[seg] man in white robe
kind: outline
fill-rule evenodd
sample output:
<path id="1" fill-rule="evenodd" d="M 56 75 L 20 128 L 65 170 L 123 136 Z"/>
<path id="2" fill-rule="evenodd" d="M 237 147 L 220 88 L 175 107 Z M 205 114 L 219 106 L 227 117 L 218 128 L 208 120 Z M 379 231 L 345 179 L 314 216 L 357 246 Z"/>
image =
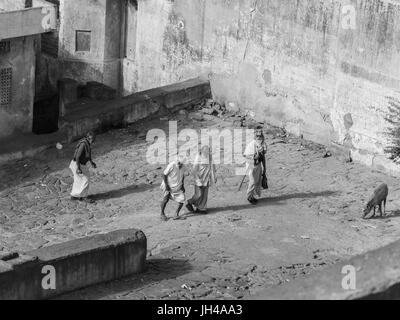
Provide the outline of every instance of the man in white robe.
<path id="1" fill-rule="evenodd" d="M 171 162 L 167 167 L 164 172 L 163 177 L 163 181 L 161 187 L 163 194 L 163 199 L 161 205 L 161 221 L 167 221 L 168 219 L 165 213 L 166 206 L 171 199 L 179 204 L 174 217 L 175 221 L 179 219 L 179 214 L 186 200 L 185 196 L 184 177 L 184 159 L 181 158 L 176 161 Z"/>
<path id="2" fill-rule="evenodd" d="M 95 136 L 93 132 L 89 132 L 86 137 L 79 141 L 76 147 L 74 157 L 70 164 L 69 168 L 72 172 L 74 180 L 71 193 L 71 200 L 76 201 L 84 201 L 88 203 L 92 203 L 95 201 L 89 198 L 88 195 L 90 183 L 90 173 L 88 168 L 87 163 L 91 164 L 93 168 L 97 168 L 97 166 L 92 160 L 91 147 L 95 140 Z"/>

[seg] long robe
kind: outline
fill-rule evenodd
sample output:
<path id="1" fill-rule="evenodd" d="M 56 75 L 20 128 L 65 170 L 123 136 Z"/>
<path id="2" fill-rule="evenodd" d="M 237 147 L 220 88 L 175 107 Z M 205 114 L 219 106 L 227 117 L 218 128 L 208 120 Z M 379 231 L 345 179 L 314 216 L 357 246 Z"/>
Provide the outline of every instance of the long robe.
<path id="1" fill-rule="evenodd" d="M 195 193 L 191 199 L 188 202 L 199 210 L 202 211 L 207 211 L 207 204 L 208 200 L 209 186 L 204 186 L 204 187 L 195 185 Z"/>
<path id="2" fill-rule="evenodd" d="M 215 168 L 212 162 L 211 157 L 206 157 L 198 155 L 195 160 L 192 174 L 193 174 L 195 182 L 195 194 L 188 202 L 199 210 L 202 211 L 206 211 L 207 207 L 209 188 L 212 180 L 215 176 Z"/>
<path id="3" fill-rule="evenodd" d="M 72 189 L 71 196 L 75 198 L 84 198 L 88 196 L 89 188 L 89 184 L 90 174 L 89 170 L 86 166 L 81 164 L 80 166 L 81 168 L 82 174 L 78 174 L 77 171 L 78 169 L 77 162 L 72 160 L 69 167 L 73 174 L 73 180 L 74 180 Z"/>
<path id="4" fill-rule="evenodd" d="M 256 196 L 260 197 L 261 195 L 263 174 L 263 163 L 254 164 L 254 160 L 247 162 L 247 169 L 249 181 L 247 192 L 247 198 L 250 199 L 254 198 Z M 265 157 L 267 151 L 267 147 L 265 142 L 261 142 L 254 140 L 247 146 L 244 155 L 247 157 L 253 157 L 258 152 Z"/>
<path id="5" fill-rule="evenodd" d="M 263 168 L 261 163 L 252 168 L 249 172 L 249 182 L 247 192 L 247 198 L 250 199 L 255 197 L 256 196 L 260 197 L 261 196 L 262 184 L 262 180 Z"/>
<path id="6" fill-rule="evenodd" d="M 74 181 L 72 189 L 71 196 L 75 198 L 85 198 L 88 196 L 90 180 L 90 173 L 88 168 L 86 165 L 91 159 L 91 148 L 89 140 L 86 138 L 82 138 L 78 143 L 75 150 L 74 158 L 71 162 L 69 167 L 72 172 Z M 83 174 L 77 174 L 78 166 L 77 161 L 80 160 L 80 167 Z"/>

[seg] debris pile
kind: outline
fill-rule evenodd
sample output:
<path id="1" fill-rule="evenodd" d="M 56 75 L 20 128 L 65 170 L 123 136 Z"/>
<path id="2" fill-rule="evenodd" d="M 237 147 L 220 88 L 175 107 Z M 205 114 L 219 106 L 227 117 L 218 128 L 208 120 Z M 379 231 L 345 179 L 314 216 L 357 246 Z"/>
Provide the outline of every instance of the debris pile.
<path id="1" fill-rule="evenodd" d="M 208 115 L 216 116 L 220 117 L 224 116 L 227 112 L 227 109 L 225 105 L 222 105 L 212 99 L 208 99 L 202 104 L 201 108 L 201 112 Z"/>

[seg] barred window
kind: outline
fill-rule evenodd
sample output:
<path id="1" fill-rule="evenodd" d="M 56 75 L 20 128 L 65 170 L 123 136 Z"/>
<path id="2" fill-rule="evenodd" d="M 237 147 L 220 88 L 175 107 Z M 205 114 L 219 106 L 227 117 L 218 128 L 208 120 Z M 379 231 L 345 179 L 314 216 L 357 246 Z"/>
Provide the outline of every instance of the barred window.
<path id="1" fill-rule="evenodd" d="M 11 45 L 10 41 L 0 41 L 0 54 L 4 54 L 10 52 L 10 49 Z"/>
<path id="2" fill-rule="evenodd" d="M 6 106 L 10 104 L 11 103 L 12 93 L 12 68 L 4 68 L 0 69 L 0 106 Z"/>

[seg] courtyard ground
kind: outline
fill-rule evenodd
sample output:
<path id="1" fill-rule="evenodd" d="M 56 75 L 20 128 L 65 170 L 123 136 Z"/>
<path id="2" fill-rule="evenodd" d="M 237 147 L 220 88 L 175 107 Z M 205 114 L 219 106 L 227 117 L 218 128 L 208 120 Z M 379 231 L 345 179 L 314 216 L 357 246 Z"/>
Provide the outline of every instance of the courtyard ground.
<path id="1" fill-rule="evenodd" d="M 44 152 L 31 159 L 24 159 L 0 167 L 0 252 L 26 251 L 74 239 L 120 229 L 135 228 L 143 230 L 148 239 L 148 270 L 143 274 L 82 290 L 60 297 L 64 299 L 189 299 L 193 298 L 230 299 L 251 297 L 263 288 L 288 282 L 346 258 L 383 246 L 400 238 L 399 200 L 400 190 L 396 179 L 356 163 L 348 163 L 336 157 L 323 158 L 326 150 L 320 146 L 302 141 L 290 136 L 283 136 L 280 130 L 267 127 L 269 190 L 264 192 L 263 198 L 256 207 L 246 203 L 245 188 L 237 192 L 241 177 L 235 175 L 231 167 L 223 165 L 218 167 L 218 185 L 211 188 L 209 203 L 210 211 L 208 215 L 185 215 L 186 220 L 162 222 L 159 218 L 160 186 L 163 166 L 148 164 L 145 156 L 149 143 L 145 141 L 147 129 L 168 127 L 168 122 L 156 118 L 122 129 L 114 130 L 99 136 L 94 149 L 94 159 L 98 166 L 98 170 L 92 170 L 92 193 L 97 201 L 94 205 L 72 202 L 68 199 L 72 180 L 68 167 L 74 148 L 73 143 L 60 151 L 55 148 Z M 386 217 L 367 220 L 361 220 L 363 206 L 375 187 L 383 182 L 388 183 L 390 191 Z M 179 120 L 179 128 L 234 128 L 234 118 L 223 119 L 205 115 L 203 120 L 196 112 L 190 116 L 178 115 L 171 117 Z M 185 188 L 190 196 L 193 191 L 189 179 Z M 172 216 L 175 204 L 168 207 L 168 214 Z"/>

